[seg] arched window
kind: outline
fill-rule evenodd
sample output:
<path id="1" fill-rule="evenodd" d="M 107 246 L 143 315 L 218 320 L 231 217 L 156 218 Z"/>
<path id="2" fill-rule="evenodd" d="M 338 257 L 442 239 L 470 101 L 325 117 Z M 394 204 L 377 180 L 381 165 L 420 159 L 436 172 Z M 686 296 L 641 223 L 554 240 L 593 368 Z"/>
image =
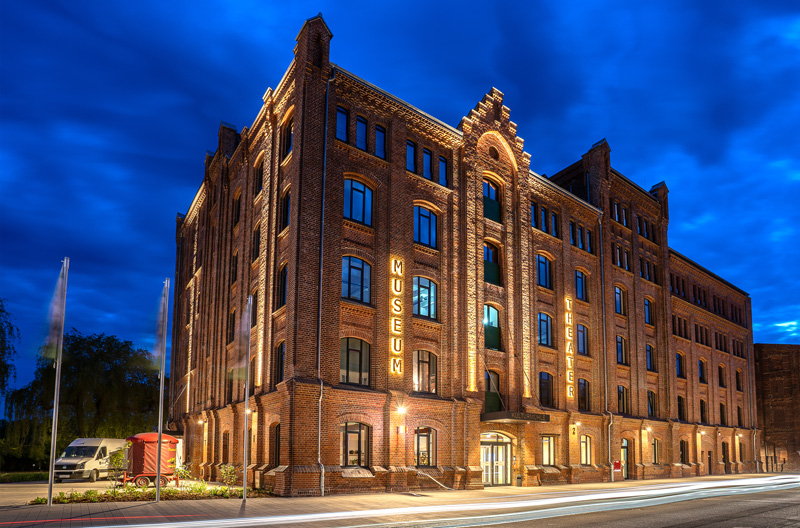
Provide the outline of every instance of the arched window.
<path id="1" fill-rule="evenodd" d="M 588 301 L 587 284 L 587 277 L 585 273 L 579 270 L 575 270 L 575 295 L 577 299 L 584 301 Z"/>
<path id="2" fill-rule="evenodd" d="M 499 263 L 499 249 L 493 244 L 489 242 L 484 242 L 484 281 L 491 284 L 501 285 L 501 269 Z"/>
<path id="3" fill-rule="evenodd" d="M 539 344 L 549 347 L 553 346 L 552 318 L 547 313 L 540 312 L 538 315 Z"/>
<path id="4" fill-rule="evenodd" d="M 432 319 L 437 319 L 437 312 L 436 308 L 437 304 L 437 292 L 436 283 L 425 277 L 414 276 L 413 279 L 413 314 Z"/>
<path id="5" fill-rule="evenodd" d="M 251 328 L 256 327 L 258 320 L 258 290 L 256 290 L 251 293 L 252 299 L 252 303 L 250 313 L 250 324 Z"/>
<path id="6" fill-rule="evenodd" d="M 501 392 L 500 377 L 498 373 L 494 371 L 487 370 L 485 373 L 485 413 L 501 411 L 502 409 L 502 401 Z"/>
<path id="7" fill-rule="evenodd" d="M 660 440 L 654 437 L 652 441 L 652 460 L 653 464 L 659 464 L 661 456 L 661 444 Z"/>
<path id="8" fill-rule="evenodd" d="M 291 152 L 293 147 L 293 115 L 285 122 L 281 129 L 281 160 L 288 156 Z"/>
<path id="9" fill-rule="evenodd" d="M 687 421 L 687 413 L 686 400 L 684 396 L 677 396 L 678 408 L 678 420 L 685 422 Z"/>
<path id="10" fill-rule="evenodd" d="M 437 248 L 437 215 L 427 208 L 420 206 L 414 206 L 414 242 L 433 248 Z"/>
<path id="11" fill-rule="evenodd" d="M 287 191 L 283 196 L 281 202 L 280 208 L 279 233 L 289 226 L 290 222 L 291 202 L 291 192 Z"/>
<path id="12" fill-rule="evenodd" d="M 342 297 L 348 299 L 354 300 L 369 304 L 371 301 L 371 267 L 368 263 L 354 256 L 345 256 L 342 260 Z"/>
<path id="13" fill-rule="evenodd" d="M 540 372 L 539 377 L 539 393 L 540 405 L 548 407 L 553 407 L 555 398 L 554 393 L 553 378 L 551 374 L 547 372 Z"/>
<path id="14" fill-rule="evenodd" d="M 614 286 L 615 296 L 615 313 L 622 315 L 627 315 L 626 302 L 626 294 L 625 290 L 618 286 Z"/>
<path id="15" fill-rule="evenodd" d="M 705 384 L 707 383 L 707 372 L 706 361 L 703 359 L 699 359 L 698 364 L 698 372 L 699 382 Z"/>
<path id="16" fill-rule="evenodd" d="M 719 387 L 725 388 L 727 386 L 726 379 L 726 371 L 724 366 L 720 364 L 718 367 L 718 381 Z"/>
<path id="17" fill-rule="evenodd" d="M 677 351 L 676 356 L 676 374 L 678 378 L 686 379 L 686 374 L 685 359 L 683 354 Z"/>
<path id="18" fill-rule="evenodd" d="M 413 370 L 413 381 L 414 391 L 420 392 L 437 393 L 437 356 L 429 351 L 421 350 L 415 350 L 413 354 L 414 369 Z"/>
<path id="19" fill-rule="evenodd" d="M 704 424 L 706 424 L 709 422 L 708 417 L 708 413 L 707 402 L 701 398 L 700 403 L 700 422 Z"/>
<path id="20" fill-rule="evenodd" d="M 587 379 L 580 378 L 578 381 L 578 411 L 591 411 L 591 398 L 590 383 Z"/>
<path id="21" fill-rule="evenodd" d="M 724 426 L 727 426 L 727 414 L 726 407 L 724 403 L 719 403 L 719 410 L 720 416 L 719 423 Z"/>
<path id="22" fill-rule="evenodd" d="M 629 365 L 629 357 L 627 343 L 624 337 L 617 335 L 616 338 L 616 344 L 617 360 L 618 364 Z"/>
<path id="23" fill-rule="evenodd" d="M 372 204 L 373 194 L 372 189 L 357 180 L 345 179 L 344 214 L 344 218 L 369 226 L 372 226 Z"/>
<path id="24" fill-rule="evenodd" d="M 263 187 L 263 175 L 264 161 L 262 160 L 258 165 L 254 167 L 253 192 L 254 196 L 256 196 L 262 191 Z"/>
<path id="25" fill-rule="evenodd" d="M 644 301 L 644 320 L 645 324 L 650 325 L 654 325 L 654 311 L 653 304 L 651 300 L 646 298 Z"/>
<path id="26" fill-rule="evenodd" d="M 260 248 L 261 230 L 259 224 L 253 232 L 252 238 L 251 251 L 251 262 L 255 261 L 260 255 Z"/>
<path id="27" fill-rule="evenodd" d="M 340 342 L 340 380 L 342 383 L 355 384 L 369 386 L 370 364 L 370 344 L 357 338 L 349 337 L 351 338 L 342 338 Z"/>
<path id="28" fill-rule="evenodd" d="M 592 465 L 592 440 L 590 436 L 586 435 L 581 435 L 580 440 L 580 461 L 581 465 Z"/>
<path id="29" fill-rule="evenodd" d="M 629 390 L 626 386 L 618 385 L 618 412 L 622 414 L 630 414 L 630 405 Z"/>
<path id="30" fill-rule="evenodd" d="M 485 348 L 497 350 L 501 350 L 501 331 L 499 323 L 499 314 L 497 309 L 490 305 L 484 305 L 484 332 Z"/>
<path id="31" fill-rule="evenodd" d="M 646 344 L 646 367 L 648 371 L 652 372 L 656 372 L 657 370 L 655 354 L 654 348 L 651 344 Z"/>
<path id="32" fill-rule="evenodd" d="M 436 455 L 437 451 L 437 431 L 430 427 L 419 427 L 415 430 L 414 443 L 415 466 L 430 467 L 436 466 L 437 459 Z"/>
<path id="33" fill-rule="evenodd" d="M 585 325 L 581 324 L 577 324 L 576 335 L 577 352 L 582 355 L 589 356 L 589 336 L 588 329 Z"/>
<path id="34" fill-rule="evenodd" d="M 278 274 L 277 287 L 276 309 L 283 307 L 286 303 L 287 297 L 287 266 L 285 263 L 281 268 Z"/>
<path id="35" fill-rule="evenodd" d="M 488 218 L 497 222 L 501 222 L 501 205 L 500 198 L 501 194 L 498 186 L 494 183 L 484 178 L 483 183 L 483 195 L 484 217 Z"/>
<path id="36" fill-rule="evenodd" d="M 548 258 L 541 254 L 537 256 L 537 285 L 549 289 L 553 290 L 552 279 L 552 263 Z"/>
<path id="37" fill-rule="evenodd" d="M 679 445 L 680 456 L 680 460 L 683 465 L 689 465 L 689 444 L 687 440 L 680 440 Z"/>
<path id="38" fill-rule="evenodd" d="M 274 364 L 275 373 L 274 374 L 275 384 L 281 383 L 285 378 L 285 352 L 286 346 L 284 341 L 277 345 L 275 349 Z"/>
<path id="39" fill-rule="evenodd" d="M 362 423 L 352 422 L 348 422 L 340 425 L 341 467 L 368 467 L 369 463 L 370 437 L 370 427 Z"/>
<path id="40" fill-rule="evenodd" d="M 648 390 L 647 393 L 647 401 L 648 417 L 656 417 L 658 408 L 657 401 L 657 396 L 654 391 Z"/>
<path id="41" fill-rule="evenodd" d="M 735 378 L 736 390 L 741 392 L 743 390 L 742 387 L 742 374 L 740 370 L 735 371 Z"/>

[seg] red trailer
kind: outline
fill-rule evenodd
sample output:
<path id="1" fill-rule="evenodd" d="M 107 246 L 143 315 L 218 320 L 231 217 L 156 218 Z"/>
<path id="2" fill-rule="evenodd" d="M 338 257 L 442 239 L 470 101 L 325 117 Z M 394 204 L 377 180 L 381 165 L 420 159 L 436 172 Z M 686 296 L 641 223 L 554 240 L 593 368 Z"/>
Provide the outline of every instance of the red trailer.
<path id="1" fill-rule="evenodd" d="M 131 444 L 127 454 L 127 469 L 123 474 L 122 483 L 132 482 L 138 487 L 148 487 L 155 479 L 157 474 L 158 440 L 158 433 L 139 433 L 126 439 Z M 179 441 L 170 435 L 162 434 L 161 455 L 161 487 L 167 486 L 168 482 L 174 480 L 178 486 L 179 480 L 175 473 L 175 467 L 176 447 Z"/>

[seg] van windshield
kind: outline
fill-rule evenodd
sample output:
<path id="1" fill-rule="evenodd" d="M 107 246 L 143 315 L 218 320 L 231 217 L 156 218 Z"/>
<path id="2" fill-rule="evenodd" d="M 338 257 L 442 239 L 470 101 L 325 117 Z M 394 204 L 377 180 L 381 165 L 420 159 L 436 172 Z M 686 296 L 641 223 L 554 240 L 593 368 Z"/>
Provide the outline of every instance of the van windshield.
<path id="1" fill-rule="evenodd" d="M 90 457 L 94 457 L 96 452 L 97 452 L 98 446 L 68 446 L 65 451 L 61 458 L 75 458 Z"/>

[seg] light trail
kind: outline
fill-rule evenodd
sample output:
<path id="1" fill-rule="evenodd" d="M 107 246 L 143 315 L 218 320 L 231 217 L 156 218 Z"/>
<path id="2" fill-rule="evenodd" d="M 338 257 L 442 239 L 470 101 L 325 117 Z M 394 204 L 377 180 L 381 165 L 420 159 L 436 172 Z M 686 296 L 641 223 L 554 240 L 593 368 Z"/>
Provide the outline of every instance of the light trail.
<path id="1" fill-rule="evenodd" d="M 172 528 L 203 528 L 207 527 L 234 528 L 250 526 L 271 526 L 283 524 L 306 523 L 376 517 L 412 516 L 471 511 L 495 511 L 527 508 L 533 511 L 443 519 L 392 521 L 382 523 L 353 525 L 347 528 L 362 528 L 378 526 L 418 525 L 448 527 L 469 527 L 499 524 L 574 514 L 634 508 L 717 496 L 782 490 L 800 487 L 800 475 L 784 475 L 771 477 L 684 483 L 661 487 L 631 488 L 610 491 L 594 490 L 588 493 L 580 492 L 576 495 L 512 501 L 450 504 L 319 513 L 300 514 L 174 522 L 169 523 Z M 141 528 L 163 528 L 164 523 L 135 525 Z M 108 527 L 121 528 L 130 524 Z"/>

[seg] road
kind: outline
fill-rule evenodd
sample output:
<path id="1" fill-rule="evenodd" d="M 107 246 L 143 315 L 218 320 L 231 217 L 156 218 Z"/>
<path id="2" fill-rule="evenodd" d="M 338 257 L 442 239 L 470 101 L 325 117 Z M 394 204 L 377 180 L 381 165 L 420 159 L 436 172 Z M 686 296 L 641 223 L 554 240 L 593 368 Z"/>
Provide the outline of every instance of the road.
<path id="1" fill-rule="evenodd" d="M 462 528 L 484 526 L 559 526 L 668 527 L 681 526 L 760 527 L 800 526 L 800 475 L 736 476 L 543 487 L 539 488 L 494 488 L 480 491 L 427 492 L 416 494 L 378 494 L 323 497 L 249 499 L 245 505 L 239 500 L 169 501 L 158 503 L 108 503 L 53 506 L 0 506 L 0 527 L 115 526 L 163 527 L 168 523 L 171 528 L 203 528 L 261 526 L 364 528 L 380 526 L 442 528 Z"/>

